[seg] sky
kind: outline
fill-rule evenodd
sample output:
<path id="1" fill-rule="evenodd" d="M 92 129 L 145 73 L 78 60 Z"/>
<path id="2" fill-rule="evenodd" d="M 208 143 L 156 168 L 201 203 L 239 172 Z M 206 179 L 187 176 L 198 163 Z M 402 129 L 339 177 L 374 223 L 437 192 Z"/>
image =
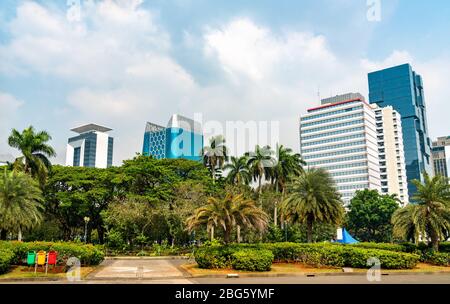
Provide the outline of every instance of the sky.
<path id="1" fill-rule="evenodd" d="M 164 125 L 175 112 L 191 118 L 201 113 L 203 122 L 265 122 L 277 126 L 277 141 L 299 151 L 298 119 L 308 108 L 316 106 L 321 98 L 349 92 L 359 92 L 368 97 L 367 72 L 409 62 L 423 78 L 431 138 L 450 135 L 450 76 L 450 2 L 446 0 L 423 1 L 419 0 L 238 0 L 80 0 L 42 1 L 1 0 L 0 5 L 0 155 L 18 156 L 18 152 L 6 145 L 12 127 L 21 130 L 32 124 L 38 130 L 47 130 L 53 137 L 51 142 L 57 153 L 54 163 L 64 164 L 67 139 L 75 134 L 70 129 L 90 122 L 110 127 L 115 140 L 114 164 L 119 165 L 142 150 L 143 136 L 146 121 Z M 255 142 L 266 144 L 269 139 L 263 138 L 250 138 L 250 146 Z M 233 154 L 244 153 L 231 143 Z"/>

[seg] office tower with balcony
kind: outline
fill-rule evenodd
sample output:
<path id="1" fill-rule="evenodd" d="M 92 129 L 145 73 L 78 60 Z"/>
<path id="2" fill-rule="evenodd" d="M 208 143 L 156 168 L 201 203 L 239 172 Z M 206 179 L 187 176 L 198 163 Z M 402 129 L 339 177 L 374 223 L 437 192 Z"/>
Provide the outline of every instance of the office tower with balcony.
<path id="1" fill-rule="evenodd" d="M 349 203 L 357 190 L 370 189 L 381 191 L 380 166 L 375 113 L 372 106 L 367 103 L 362 95 L 357 93 L 351 93 L 321 100 L 322 105 L 315 108 L 308 109 L 306 114 L 300 118 L 300 151 L 308 166 L 326 169 L 333 178 L 345 204 Z"/>
<path id="2" fill-rule="evenodd" d="M 378 71 L 373 72 L 368 74 L 369 92 L 369 100 L 371 104 L 376 104 L 381 107 L 392 106 L 402 117 L 403 143 L 405 154 L 406 170 L 408 185 L 408 193 L 410 201 L 416 190 L 411 181 L 415 179 L 424 181 L 423 172 L 433 175 L 431 156 L 431 143 L 428 132 L 426 109 L 422 77 L 414 71 L 409 64 L 393 67 Z"/>
<path id="3" fill-rule="evenodd" d="M 114 139 L 106 133 L 113 130 L 112 129 L 94 124 L 88 124 L 70 130 L 79 134 L 79 135 L 69 138 L 68 140 L 66 156 L 66 166 L 83 167 L 87 167 L 106 168 L 112 166 L 113 156 L 113 149 Z"/>
<path id="4" fill-rule="evenodd" d="M 432 143 L 432 155 L 434 171 L 434 175 L 440 175 L 445 177 L 449 177 L 450 159 L 450 135 L 445 137 L 440 137 Z"/>
<path id="5" fill-rule="evenodd" d="M 372 105 L 374 109 L 376 117 L 376 123 L 378 144 L 380 163 L 381 193 L 386 194 L 395 194 L 404 206 L 409 203 L 408 195 L 406 171 L 404 152 L 402 127 L 400 114 L 390 106 L 381 108 L 376 105 Z"/>
<path id="6" fill-rule="evenodd" d="M 143 150 L 143 155 L 152 156 L 157 159 L 162 159 L 167 158 L 171 159 L 182 158 L 197 161 L 203 160 L 201 153 L 203 146 L 203 136 L 202 127 L 200 123 L 193 120 L 177 114 L 175 114 L 170 119 L 166 127 L 152 123 L 147 122 L 144 135 Z"/>

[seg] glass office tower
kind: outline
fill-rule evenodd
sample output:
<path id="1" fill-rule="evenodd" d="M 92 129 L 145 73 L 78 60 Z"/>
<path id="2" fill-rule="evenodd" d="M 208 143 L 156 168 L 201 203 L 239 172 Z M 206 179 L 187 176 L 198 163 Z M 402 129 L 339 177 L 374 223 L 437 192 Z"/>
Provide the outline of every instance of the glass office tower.
<path id="1" fill-rule="evenodd" d="M 113 158 L 113 151 L 114 139 L 106 133 L 112 130 L 112 129 L 93 124 L 89 124 L 70 130 L 79 134 L 79 135 L 69 138 L 68 140 L 66 156 L 66 166 L 106 168 L 112 166 Z"/>
<path id="2" fill-rule="evenodd" d="M 402 119 L 403 137 L 408 185 L 408 191 L 410 199 L 416 190 L 411 182 L 414 178 L 423 181 L 423 171 L 431 175 L 433 174 L 431 158 L 431 142 L 428 134 L 428 130 L 426 114 L 426 107 L 424 97 L 423 84 L 421 76 L 415 72 L 409 64 L 406 64 L 374 72 L 368 74 L 369 89 L 369 102 L 377 104 L 381 107 L 392 106 L 401 115 Z"/>
<path id="3" fill-rule="evenodd" d="M 197 161 L 203 160 L 201 153 L 203 146 L 203 136 L 201 124 L 193 120 L 180 115 L 175 114 L 171 118 L 168 123 L 167 127 L 160 126 L 149 122 L 147 123 L 144 136 L 143 151 L 143 155 L 150 155 L 157 159 L 169 158 L 170 159 L 182 158 Z"/>

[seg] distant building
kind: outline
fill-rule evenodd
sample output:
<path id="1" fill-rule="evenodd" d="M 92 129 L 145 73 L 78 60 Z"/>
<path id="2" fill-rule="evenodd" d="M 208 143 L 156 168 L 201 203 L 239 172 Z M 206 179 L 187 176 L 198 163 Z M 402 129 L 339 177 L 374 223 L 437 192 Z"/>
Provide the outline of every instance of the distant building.
<path id="1" fill-rule="evenodd" d="M 432 155 L 434 171 L 434 175 L 439 175 L 449 177 L 450 159 L 450 135 L 445 137 L 440 137 L 432 143 Z"/>
<path id="2" fill-rule="evenodd" d="M 170 158 L 168 159 L 181 158 L 192 160 L 199 161 L 202 159 L 201 153 L 203 146 L 203 136 L 202 127 L 200 123 L 193 120 L 177 114 L 175 114 L 170 119 L 166 127 L 161 126 L 153 123 L 147 122 L 144 135 L 143 150 L 143 155 L 152 156 L 157 159 Z"/>
<path id="3" fill-rule="evenodd" d="M 370 189 L 381 191 L 381 187 L 378 146 L 375 112 L 369 104 L 365 102 L 364 98 L 361 94 L 351 93 L 322 100 L 322 106 L 307 110 L 307 114 L 300 117 L 300 148 L 302 156 L 308 166 L 326 169 L 333 178 L 345 204 L 349 203 L 357 190 Z"/>
<path id="4" fill-rule="evenodd" d="M 408 186 L 408 192 L 410 200 L 416 191 L 415 186 L 410 182 L 415 179 L 424 181 L 423 172 L 433 175 L 431 157 L 431 143 L 428 132 L 426 109 L 422 77 L 413 70 L 409 64 L 402 65 L 374 72 L 368 75 L 370 103 L 379 105 L 381 107 L 392 106 L 402 117 L 403 138 Z"/>
<path id="5" fill-rule="evenodd" d="M 10 154 L 0 154 L 0 166 L 4 166 L 8 164 L 9 163 L 15 162 L 13 161 L 15 160 L 14 157 Z"/>
<path id="6" fill-rule="evenodd" d="M 381 190 L 383 194 L 396 194 L 398 198 L 405 205 L 409 203 L 407 184 L 406 169 L 404 152 L 402 127 L 400 114 L 390 106 L 383 108 L 373 105 L 376 116 L 376 124 L 380 163 L 381 185 Z"/>
<path id="7" fill-rule="evenodd" d="M 66 158 L 66 166 L 83 167 L 87 167 L 106 168 L 112 166 L 113 156 L 113 138 L 106 133 L 112 130 L 112 129 L 93 124 L 89 124 L 70 130 L 79 134 L 79 135 L 68 139 Z"/>

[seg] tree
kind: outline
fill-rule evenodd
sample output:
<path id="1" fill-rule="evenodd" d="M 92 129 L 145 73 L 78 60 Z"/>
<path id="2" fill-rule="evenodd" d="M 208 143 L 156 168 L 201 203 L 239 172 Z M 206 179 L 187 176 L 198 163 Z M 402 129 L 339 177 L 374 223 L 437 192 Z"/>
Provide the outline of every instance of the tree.
<path id="1" fill-rule="evenodd" d="M 424 172 L 424 184 L 417 180 L 412 180 L 417 189 L 416 193 L 412 198 L 415 202 L 395 212 L 392 218 L 392 222 L 394 226 L 394 235 L 406 238 L 413 238 L 417 244 L 421 237 L 429 239 L 432 245 L 433 251 L 438 251 L 439 247 L 439 243 L 450 231 L 450 187 L 448 178 L 440 176 L 436 176 L 432 178 Z"/>
<path id="2" fill-rule="evenodd" d="M 40 204 L 43 200 L 41 191 L 38 185 L 32 178 L 25 174 L 20 172 L 8 172 L 5 170 L 0 179 L 0 229 L 7 231 L 17 232 L 19 241 L 22 241 L 22 231 L 36 226 L 41 222 L 43 206 Z"/>
<path id="3" fill-rule="evenodd" d="M 287 197 L 282 204 L 283 213 L 290 222 L 297 223 L 306 224 L 307 230 L 307 240 L 310 244 L 313 239 L 313 228 L 316 222 L 339 225 L 344 215 L 344 210 L 339 194 L 331 177 L 324 169 L 311 168 L 296 179 L 292 183 L 288 185 L 288 192 Z"/>
<path id="4" fill-rule="evenodd" d="M 214 183 L 217 177 L 217 176 L 221 171 L 225 163 L 228 159 L 228 149 L 225 143 L 225 139 L 222 135 L 218 135 L 213 137 L 209 141 L 209 146 L 205 146 L 202 152 L 204 165 L 209 169 Z"/>
<path id="5" fill-rule="evenodd" d="M 348 207 L 349 211 L 347 214 L 347 227 L 349 230 L 358 240 L 366 242 L 392 242 L 392 231 L 393 227 L 391 223 L 391 218 L 394 213 L 399 207 L 399 203 L 394 195 L 381 195 L 375 190 L 364 189 L 366 190 L 357 191 L 355 195 L 352 199 Z"/>
<path id="6" fill-rule="evenodd" d="M 275 184 L 275 192 L 281 191 L 282 195 L 280 200 L 284 200 L 284 195 L 287 183 L 294 178 L 300 176 L 304 171 L 302 166 L 306 164 L 298 153 L 294 154 L 291 148 L 286 148 L 282 145 L 278 146 L 276 151 L 277 155 L 277 160 L 275 166 L 271 167 L 269 171 L 271 181 Z M 277 218 L 278 220 L 277 210 L 278 200 L 275 200 L 274 207 L 274 224 L 277 225 Z"/>
<path id="7" fill-rule="evenodd" d="M 197 209 L 192 216 L 187 219 L 187 228 L 189 232 L 201 226 L 206 225 L 207 229 L 211 231 L 211 239 L 214 238 L 213 232 L 215 227 L 219 227 L 223 229 L 225 243 L 230 243 L 231 239 L 231 233 L 234 227 L 251 228 L 261 231 L 266 229 L 268 222 L 268 217 L 266 213 L 256 206 L 254 201 L 249 199 L 245 199 L 242 194 L 236 195 L 228 194 L 223 198 L 218 198 L 210 197 L 206 205 Z M 239 240 L 240 236 L 238 235 L 237 239 Z"/>
<path id="8" fill-rule="evenodd" d="M 227 177 L 228 182 L 233 185 L 242 185 L 240 184 L 248 185 L 251 181 L 252 177 L 250 173 L 250 169 L 248 163 L 247 157 L 243 156 L 238 158 L 236 157 L 231 157 L 231 162 L 225 165 L 224 168 L 225 170 L 229 170 Z"/>
<path id="9" fill-rule="evenodd" d="M 87 241 L 90 242 L 91 233 L 93 229 L 97 230 L 99 240 L 102 244 L 104 240 L 104 227 L 101 212 L 106 209 L 109 204 L 116 197 L 122 197 L 125 195 L 119 188 L 121 180 L 118 176 L 120 175 L 117 168 L 102 169 L 96 168 L 54 166 L 48 179 L 45 191 L 45 201 L 46 211 L 49 216 L 57 219 L 61 225 L 65 239 L 73 239 L 80 231 L 84 226 L 84 217 L 88 216 L 90 220 L 87 227 Z"/>
<path id="10" fill-rule="evenodd" d="M 270 175 L 270 168 L 274 166 L 275 162 L 273 156 L 273 152 L 269 146 L 259 147 L 261 146 L 257 145 L 254 152 L 248 152 L 244 155 L 248 158 L 248 163 L 252 177 L 253 177 L 254 181 L 258 181 L 258 192 L 260 196 L 262 192 L 262 179 L 264 178 L 269 179 Z"/>
<path id="11" fill-rule="evenodd" d="M 15 129 L 13 129 L 11 134 L 8 139 L 8 142 L 10 146 L 18 149 L 23 155 L 15 160 L 14 167 L 17 170 L 22 170 L 39 180 L 41 186 L 44 186 L 51 164 L 50 160 L 47 158 L 56 156 L 54 149 L 46 143 L 51 140 L 51 136 L 45 131 L 35 132 L 34 128 L 31 126 L 22 131 L 21 133 Z"/>
<path id="12" fill-rule="evenodd" d="M 123 236 L 132 250 L 135 242 L 140 239 L 145 240 L 145 236 L 152 223 L 152 219 L 153 211 L 149 204 L 138 199 L 124 199 L 122 200 L 117 200 L 111 203 L 106 210 L 102 211 L 102 217 L 109 231 L 113 230 L 119 232 L 121 236 Z"/>

